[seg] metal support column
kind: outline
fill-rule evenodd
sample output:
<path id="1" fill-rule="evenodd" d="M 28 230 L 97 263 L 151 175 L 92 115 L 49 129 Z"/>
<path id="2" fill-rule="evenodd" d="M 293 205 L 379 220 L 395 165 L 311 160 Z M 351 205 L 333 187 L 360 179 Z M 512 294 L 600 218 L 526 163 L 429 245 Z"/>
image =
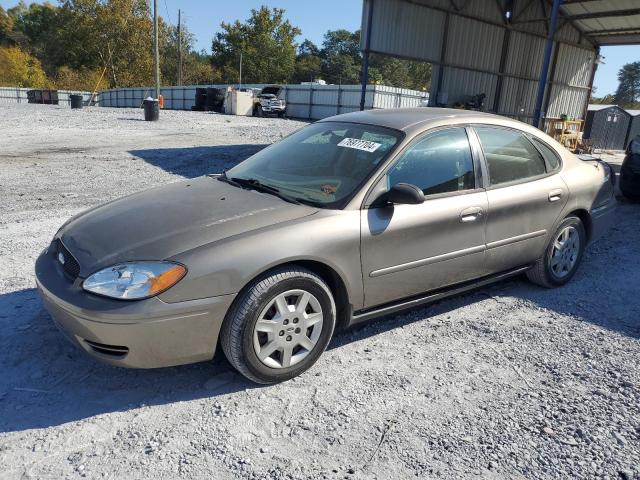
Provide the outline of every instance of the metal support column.
<path id="1" fill-rule="evenodd" d="M 592 68 L 590 73 L 589 84 L 589 89 L 585 103 L 583 109 L 583 117 L 586 123 L 586 118 L 588 110 L 588 106 L 590 102 L 593 91 L 593 85 L 598 64 L 600 60 L 600 47 L 596 47 L 595 56 Z"/>
<path id="2" fill-rule="evenodd" d="M 368 0 L 362 4 L 368 6 L 367 19 L 367 29 L 365 41 L 365 47 L 363 52 L 362 71 L 362 79 L 361 77 L 362 86 L 360 104 L 360 109 L 361 111 L 365 109 L 366 92 L 368 81 L 369 59 L 369 55 L 371 38 L 371 34 L 373 10 L 373 6 L 374 0 Z"/>
<path id="3" fill-rule="evenodd" d="M 552 59 L 550 68 L 548 81 L 549 89 L 544 102 L 543 111 L 548 114 L 551 101 L 551 95 L 553 92 L 553 88 L 555 77 L 556 66 L 560 48 L 560 43 L 556 43 L 555 47 L 553 51 Z"/>
<path id="4" fill-rule="evenodd" d="M 508 53 L 511 34 L 511 28 L 506 26 L 505 25 L 504 31 L 502 48 L 499 69 L 499 74 L 497 78 L 496 86 L 494 94 L 493 111 L 494 113 L 498 114 L 500 110 L 500 106 L 501 96 Z"/>
<path id="5" fill-rule="evenodd" d="M 544 56 L 544 60 L 539 80 L 538 88 L 534 112 L 533 125 L 539 129 L 542 112 L 542 107 L 545 94 L 547 81 L 551 59 L 552 50 L 557 23 L 559 8 L 563 0 L 554 0 L 552 9 L 551 16 L 545 48 Z"/>
<path id="6" fill-rule="evenodd" d="M 439 99 L 442 87 L 444 75 L 444 70 L 446 62 L 446 58 L 447 44 L 449 25 L 450 19 L 450 14 L 447 12 L 445 15 L 442 39 L 441 51 L 440 54 L 440 63 L 438 66 L 438 74 L 435 93 L 434 98 L 435 106 L 440 106 L 440 102 Z M 430 99 L 429 103 L 432 104 L 431 99 Z"/>

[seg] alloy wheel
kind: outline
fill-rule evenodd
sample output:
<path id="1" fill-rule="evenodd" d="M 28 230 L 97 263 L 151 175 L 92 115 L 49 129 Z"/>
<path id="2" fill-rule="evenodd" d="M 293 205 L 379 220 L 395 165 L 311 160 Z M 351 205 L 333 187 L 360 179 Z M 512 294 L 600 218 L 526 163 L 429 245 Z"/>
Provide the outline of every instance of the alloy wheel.
<path id="1" fill-rule="evenodd" d="M 258 359 L 265 365 L 272 368 L 287 368 L 298 363 L 308 356 L 318 342 L 322 331 L 323 321 L 323 313 L 320 303 L 316 297 L 306 290 L 297 289 L 287 291 L 279 294 L 269 302 L 260 314 L 254 328 L 253 337 L 253 346 Z"/>
<path id="2" fill-rule="evenodd" d="M 576 228 L 572 226 L 566 226 L 559 234 L 554 242 L 550 258 L 550 266 L 552 271 L 556 278 L 561 279 L 570 274 L 577 262 L 580 251 L 580 236 Z"/>

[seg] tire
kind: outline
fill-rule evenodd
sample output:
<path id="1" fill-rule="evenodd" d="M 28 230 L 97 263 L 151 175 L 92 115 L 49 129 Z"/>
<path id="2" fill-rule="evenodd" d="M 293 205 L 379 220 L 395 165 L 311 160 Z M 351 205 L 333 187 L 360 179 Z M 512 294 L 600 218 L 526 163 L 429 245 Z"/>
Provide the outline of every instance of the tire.
<path id="1" fill-rule="evenodd" d="M 640 200 L 640 179 L 638 178 L 632 179 L 636 181 L 629 181 L 625 176 L 621 174 L 621 177 L 619 183 L 620 190 L 623 196 L 627 199 L 631 201 L 636 202 Z"/>
<path id="2" fill-rule="evenodd" d="M 573 278 L 581 262 L 587 240 L 583 223 L 578 217 L 570 216 L 563 220 L 550 239 L 543 256 L 526 274 L 530 281 L 545 288 L 555 288 L 566 284 Z M 569 231 L 565 240 L 559 237 Z M 563 245 L 564 249 L 559 249 L 557 245 Z M 577 245 L 572 239 L 577 239 Z M 573 232 L 575 237 L 571 236 Z"/>
<path id="3" fill-rule="evenodd" d="M 279 118 L 281 119 L 285 118 L 285 112 L 279 112 L 278 115 Z"/>
<path id="4" fill-rule="evenodd" d="M 256 116 L 259 117 L 263 117 L 264 115 L 264 113 L 262 108 L 259 104 L 256 108 Z"/>
<path id="5" fill-rule="evenodd" d="M 264 384 L 278 383 L 299 375 L 311 367 L 326 348 L 332 337 L 336 321 L 336 308 L 332 293 L 324 281 L 314 273 L 301 267 L 292 266 L 275 269 L 262 275 L 246 287 L 235 300 L 223 323 L 220 334 L 221 346 L 228 360 L 237 371 L 254 382 Z M 285 308 L 288 313 L 282 314 Z"/>

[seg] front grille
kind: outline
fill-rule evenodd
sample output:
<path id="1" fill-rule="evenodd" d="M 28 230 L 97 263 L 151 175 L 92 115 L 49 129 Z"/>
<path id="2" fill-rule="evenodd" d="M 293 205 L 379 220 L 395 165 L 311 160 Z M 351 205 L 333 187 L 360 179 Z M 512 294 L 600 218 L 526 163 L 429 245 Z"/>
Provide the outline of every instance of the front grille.
<path id="1" fill-rule="evenodd" d="M 80 266 L 78 262 L 68 250 L 62 243 L 58 238 L 55 243 L 55 247 L 54 251 L 55 253 L 56 261 L 60 263 L 66 273 L 75 280 L 79 276 L 80 270 Z"/>

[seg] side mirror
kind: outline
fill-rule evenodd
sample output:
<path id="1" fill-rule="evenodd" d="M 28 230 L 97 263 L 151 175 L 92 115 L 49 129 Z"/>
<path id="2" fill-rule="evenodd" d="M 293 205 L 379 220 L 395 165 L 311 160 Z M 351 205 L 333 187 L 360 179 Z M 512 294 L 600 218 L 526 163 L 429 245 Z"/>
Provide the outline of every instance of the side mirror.
<path id="1" fill-rule="evenodd" d="M 414 185 L 406 183 L 398 183 L 391 188 L 385 195 L 385 200 L 390 203 L 395 204 L 419 204 L 424 203 L 425 199 L 423 191 L 418 187 Z"/>

